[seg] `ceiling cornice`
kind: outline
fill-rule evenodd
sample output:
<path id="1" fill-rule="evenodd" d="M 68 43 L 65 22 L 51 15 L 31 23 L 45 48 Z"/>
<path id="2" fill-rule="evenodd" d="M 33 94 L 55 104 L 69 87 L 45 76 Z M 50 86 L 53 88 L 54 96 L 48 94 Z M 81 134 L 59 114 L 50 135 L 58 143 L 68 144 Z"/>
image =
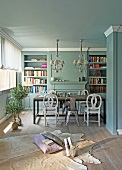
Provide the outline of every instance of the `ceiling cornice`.
<path id="1" fill-rule="evenodd" d="M 20 49 L 22 49 L 22 46 L 20 44 L 7 34 L 1 29 L 0 30 L 0 36 L 8 40 Z"/>
<path id="2" fill-rule="evenodd" d="M 57 51 L 57 48 L 23 48 L 22 51 L 37 51 L 46 52 Z M 87 49 L 89 48 L 84 48 L 81 50 L 86 51 L 88 51 L 86 50 L 90 51 L 107 51 L 107 49 L 105 48 L 90 48 L 89 50 Z M 59 48 L 59 51 L 80 51 L 80 48 Z"/>
<path id="3" fill-rule="evenodd" d="M 112 32 L 122 32 L 122 25 L 117 25 L 119 26 L 110 26 L 104 33 L 107 38 Z"/>

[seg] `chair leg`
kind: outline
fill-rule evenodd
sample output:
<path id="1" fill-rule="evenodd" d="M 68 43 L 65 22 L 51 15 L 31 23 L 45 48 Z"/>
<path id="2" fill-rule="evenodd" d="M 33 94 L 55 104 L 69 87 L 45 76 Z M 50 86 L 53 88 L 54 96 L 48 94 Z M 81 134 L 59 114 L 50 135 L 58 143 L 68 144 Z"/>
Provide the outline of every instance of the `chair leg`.
<path id="1" fill-rule="evenodd" d="M 55 126 L 57 123 L 57 113 L 55 113 Z"/>
<path id="2" fill-rule="evenodd" d="M 98 125 L 100 128 L 100 113 L 98 113 Z"/>
<path id="3" fill-rule="evenodd" d="M 44 116 L 45 126 L 46 128 L 46 112 L 44 110 Z"/>
<path id="4" fill-rule="evenodd" d="M 74 112 L 77 124 L 79 127 L 79 120 L 78 115 L 78 111 L 76 111 Z"/>
<path id="5" fill-rule="evenodd" d="M 69 121 L 69 118 L 71 113 L 69 110 L 66 117 L 66 127 Z"/>
<path id="6" fill-rule="evenodd" d="M 87 126 L 89 126 L 89 113 L 87 113 Z"/>
<path id="7" fill-rule="evenodd" d="M 85 119 L 86 115 L 86 112 L 84 110 L 84 122 L 86 121 L 86 117 Z"/>
<path id="8" fill-rule="evenodd" d="M 66 111 L 65 120 L 66 123 L 68 112 L 69 111 Z"/>
<path id="9" fill-rule="evenodd" d="M 78 107 L 80 107 L 78 109 L 80 114 L 81 110 L 81 107 L 80 102 Z"/>

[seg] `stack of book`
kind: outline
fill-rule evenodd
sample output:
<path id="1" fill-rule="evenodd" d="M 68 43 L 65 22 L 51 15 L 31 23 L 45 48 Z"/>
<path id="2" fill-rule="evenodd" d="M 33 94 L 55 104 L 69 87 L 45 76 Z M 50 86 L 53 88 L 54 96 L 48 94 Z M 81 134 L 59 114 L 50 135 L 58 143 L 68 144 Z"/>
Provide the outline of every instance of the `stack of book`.
<path id="1" fill-rule="evenodd" d="M 42 143 L 50 146 L 55 143 L 51 140 L 49 139 L 45 139 L 42 141 Z"/>

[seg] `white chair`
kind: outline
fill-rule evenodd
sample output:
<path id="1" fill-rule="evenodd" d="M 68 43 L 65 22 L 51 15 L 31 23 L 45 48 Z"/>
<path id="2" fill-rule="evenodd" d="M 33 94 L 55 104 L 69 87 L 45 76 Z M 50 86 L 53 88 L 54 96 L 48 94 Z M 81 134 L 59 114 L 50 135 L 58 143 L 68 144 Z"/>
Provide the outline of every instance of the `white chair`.
<path id="1" fill-rule="evenodd" d="M 48 88 L 47 93 L 48 94 L 56 94 L 56 91 L 54 90 L 49 90 Z"/>
<path id="2" fill-rule="evenodd" d="M 86 100 L 84 101 L 79 101 L 79 112 L 81 112 L 81 108 L 85 108 L 86 104 Z M 84 95 L 88 96 L 89 94 L 88 90 L 84 89 L 85 90 L 80 91 L 80 95 Z M 84 111 L 83 110 L 83 112 L 84 112 Z"/>
<path id="3" fill-rule="evenodd" d="M 58 105 L 58 99 L 56 95 L 52 94 L 46 94 L 43 99 L 43 111 L 45 123 L 45 127 L 47 124 L 46 117 L 49 112 L 50 115 L 50 113 L 55 115 L 55 124 L 57 124 L 57 117 L 59 116 Z"/>
<path id="4" fill-rule="evenodd" d="M 78 109 L 76 107 L 76 98 L 70 98 L 70 104 L 69 108 L 66 109 L 66 127 L 69 121 L 69 118 L 71 114 L 74 114 L 76 119 L 77 124 L 79 127 L 79 122 L 78 113 Z"/>
<path id="5" fill-rule="evenodd" d="M 86 103 L 86 108 L 84 110 L 84 122 L 88 123 L 87 124 L 87 126 L 89 126 L 89 122 L 98 122 L 98 126 L 100 126 L 100 110 L 102 103 L 102 99 L 100 95 L 96 94 L 91 94 L 87 96 Z M 97 114 L 98 116 L 98 120 L 89 120 L 91 114 L 92 116 L 93 114 Z"/>

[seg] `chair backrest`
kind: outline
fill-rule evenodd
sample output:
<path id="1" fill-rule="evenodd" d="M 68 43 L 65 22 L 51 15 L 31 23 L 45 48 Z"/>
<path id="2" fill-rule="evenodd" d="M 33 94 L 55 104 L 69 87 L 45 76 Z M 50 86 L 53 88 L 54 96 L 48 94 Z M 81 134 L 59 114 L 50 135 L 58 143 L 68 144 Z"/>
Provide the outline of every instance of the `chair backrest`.
<path id="1" fill-rule="evenodd" d="M 51 109 L 52 107 L 53 109 L 58 107 L 58 99 L 56 95 L 52 94 L 46 94 L 43 99 L 43 107 Z"/>
<path id="2" fill-rule="evenodd" d="M 70 109 L 71 111 L 76 110 L 76 98 L 70 98 Z"/>
<path id="3" fill-rule="evenodd" d="M 89 93 L 88 90 L 85 89 L 81 91 L 81 95 L 87 95 L 88 97 Z"/>
<path id="4" fill-rule="evenodd" d="M 47 90 L 47 94 L 56 94 L 56 91 L 54 90 Z"/>
<path id="5" fill-rule="evenodd" d="M 93 93 L 95 94 L 91 94 L 87 96 L 86 103 L 88 108 L 91 109 L 100 109 L 102 103 L 102 99 L 100 95 Z"/>

